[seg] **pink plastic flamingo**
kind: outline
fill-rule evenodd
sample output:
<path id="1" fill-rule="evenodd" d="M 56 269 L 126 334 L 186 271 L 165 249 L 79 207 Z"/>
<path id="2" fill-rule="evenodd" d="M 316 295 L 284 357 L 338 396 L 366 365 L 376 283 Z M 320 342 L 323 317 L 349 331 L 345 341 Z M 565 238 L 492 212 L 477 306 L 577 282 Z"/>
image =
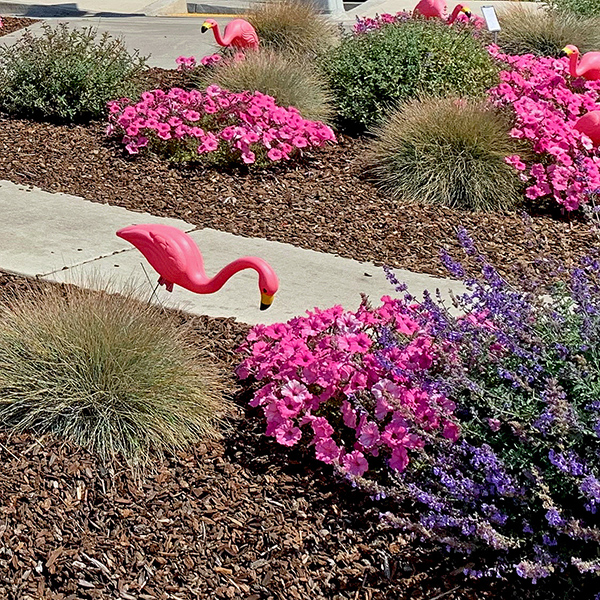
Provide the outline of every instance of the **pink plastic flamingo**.
<path id="1" fill-rule="evenodd" d="M 433 18 L 446 19 L 447 9 L 446 0 L 420 0 L 413 10 L 413 16 L 417 16 L 420 15 L 428 19 Z M 458 4 L 454 9 L 447 21 L 448 25 L 454 22 L 461 12 L 465 14 L 468 17 L 472 16 L 470 10 L 462 4 Z"/>
<path id="2" fill-rule="evenodd" d="M 202 255 L 194 241 L 189 235 L 174 227 L 160 224 L 146 224 L 126 227 L 117 231 L 116 235 L 132 244 L 141 252 L 151 265 L 160 274 L 159 285 L 165 285 L 167 290 L 171 293 L 175 284 L 195 293 L 206 294 L 218 291 L 231 276 L 244 269 L 254 269 L 258 274 L 258 280 L 261 297 L 260 310 L 266 310 L 270 306 L 279 286 L 278 278 L 270 265 L 262 259 L 255 257 L 242 257 L 225 266 L 213 278 L 208 278 L 205 274 Z"/>
<path id="3" fill-rule="evenodd" d="M 247 48 L 252 49 L 258 49 L 259 45 L 259 39 L 255 29 L 250 23 L 242 19 L 234 19 L 227 24 L 224 31 L 224 37 L 222 37 L 217 23 L 214 19 L 206 19 L 202 25 L 201 30 L 203 34 L 209 29 L 213 29 L 216 42 L 221 46 L 227 47 L 232 46 L 235 48 L 243 49 Z"/>
<path id="4" fill-rule="evenodd" d="M 574 124 L 574 128 L 589 137 L 594 145 L 596 147 L 600 146 L 600 110 L 595 110 L 587 113 L 578 119 L 578 121 Z"/>
<path id="5" fill-rule="evenodd" d="M 579 61 L 580 53 L 578 48 L 572 45 L 568 45 L 563 49 L 561 54 L 569 57 L 569 72 L 572 77 L 582 77 L 588 80 L 600 80 L 600 52 L 589 52 L 583 55 Z"/>

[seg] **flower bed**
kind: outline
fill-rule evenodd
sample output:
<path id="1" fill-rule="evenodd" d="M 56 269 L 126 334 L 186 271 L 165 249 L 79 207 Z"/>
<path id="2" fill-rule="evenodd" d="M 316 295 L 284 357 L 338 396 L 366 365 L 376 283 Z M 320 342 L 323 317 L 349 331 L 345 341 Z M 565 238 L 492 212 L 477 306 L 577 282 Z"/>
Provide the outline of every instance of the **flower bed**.
<path id="1" fill-rule="evenodd" d="M 225 164 L 239 162 L 263 165 L 282 160 L 289 160 L 299 154 L 303 148 L 318 147 L 337 140 L 332 130 L 322 123 L 305 120 L 294 107 L 284 108 L 277 106 L 273 98 L 257 92 L 232 93 L 212 84 L 205 92 L 175 88 L 166 92 L 159 90 L 143 93 L 140 103 L 126 99 L 109 103 L 110 116 L 107 135 L 124 134 L 122 141 L 130 154 L 137 154 L 141 148 L 148 146 L 174 160 L 199 160 L 205 157 L 212 163 Z"/>

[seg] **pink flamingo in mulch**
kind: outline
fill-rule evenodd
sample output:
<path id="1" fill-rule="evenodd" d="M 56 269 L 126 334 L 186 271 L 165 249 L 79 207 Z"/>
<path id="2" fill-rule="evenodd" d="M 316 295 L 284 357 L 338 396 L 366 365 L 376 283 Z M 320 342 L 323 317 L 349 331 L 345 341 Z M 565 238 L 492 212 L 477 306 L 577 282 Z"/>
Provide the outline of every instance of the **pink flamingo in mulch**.
<path id="1" fill-rule="evenodd" d="M 580 51 L 575 45 L 568 45 L 562 50 L 561 55 L 569 57 L 569 72 L 572 78 L 582 77 L 588 80 L 600 80 L 600 52 L 589 52 L 580 57 Z"/>
<path id="2" fill-rule="evenodd" d="M 595 147 L 600 146 L 600 110 L 594 110 L 596 111 L 591 111 L 580 117 L 574 125 L 574 128 L 589 137 Z"/>
<path id="3" fill-rule="evenodd" d="M 261 296 L 260 310 L 266 310 L 271 304 L 279 286 L 279 281 L 272 267 L 265 260 L 255 257 L 242 257 L 227 265 L 211 278 L 205 274 L 202 254 L 193 240 L 188 234 L 174 227 L 161 224 L 131 225 L 117 231 L 116 235 L 134 245 L 144 256 L 160 276 L 158 283 L 171 292 L 175 284 L 197 294 L 208 294 L 220 290 L 228 279 L 241 270 L 252 269 L 258 273 L 258 283 Z"/>
<path id="4" fill-rule="evenodd" d="M 213 19 L 206 19 L 201 27 L 202 34 L 212 28 L 217 44 L 224 47 L 232 47 L 240 50 L 247 49 L 258 49 L 259 45 L 259 39 L 255 29 L 250 23 L 243 19 L 234 19 L 227 24 L 224 31 L 224 36 L 222 37 L 217 22 Z"/>
<path id="5" fill-rule="evenodd" d="M 428 19 L 435 18 L 446 20 L 447 10 L 446 0 L 420 0 L 413 10 L 413 16 L 422 16 Z M 470 18 L 472 14 L 468 7 L 462 4 L 457 4 L 447 21 L 449 25 L 454 23 L 460 14 L 465 14 L 467 18 Z"/>

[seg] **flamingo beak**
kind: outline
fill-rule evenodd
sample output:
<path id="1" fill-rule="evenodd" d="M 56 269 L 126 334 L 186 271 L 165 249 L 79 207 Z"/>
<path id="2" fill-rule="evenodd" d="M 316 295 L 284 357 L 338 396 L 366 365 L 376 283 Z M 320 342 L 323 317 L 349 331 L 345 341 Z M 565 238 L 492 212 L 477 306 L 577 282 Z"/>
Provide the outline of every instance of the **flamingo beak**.
<path id="1" fill-rule="evenodd" d="M 472 14 L 469 8 L 465 7 L 462 10 L 463 13 L 469 18 L 471 18 Z"/>
<path id="2" fill-rule="evenodd" d="M 266 310 L 270 307 L 273 301 L 274 297 L 274 295 L 269 295 L 265 293 L 261 293 L 261 300 L 260 309 L 261 311 Z"/>
<path id="3" fill-rule="evenodd" d="M 559 54 L 559 57 L 567 57 L 571 55 L 572 54 L 572 50 L 568 48 L 564 47 Z"/>
<path id="4" fill-rule="evenodd" d="M 204 33 L 213 27 L 211 23 L 204 22 L 201 27 L 201 32 Z"/>

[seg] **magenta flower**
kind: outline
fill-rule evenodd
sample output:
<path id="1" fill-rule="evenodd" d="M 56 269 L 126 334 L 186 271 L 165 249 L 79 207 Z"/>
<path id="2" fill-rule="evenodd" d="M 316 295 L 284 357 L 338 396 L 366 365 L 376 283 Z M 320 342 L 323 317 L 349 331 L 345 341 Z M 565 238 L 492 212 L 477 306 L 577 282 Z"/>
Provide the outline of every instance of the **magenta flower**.
<path id="1" fill-rule="evenodd" d="M 341 461 L 343 470 L 350 475 L 361 476 L 368 470 L 369 465 L 362 452 L 356 450 L 343 456 Z"/>
<path id="2" fill-rule="evenodd" d="M 297 427 L 295 427 L 291 421 L 286 421 L 275 430 L 275 437 L 277 442 L 285 446 L 293 446 L 300 440 L 302 435 L 301 430 Z"/>
<path id="3" fill-rule="evenodd" d="M 330 464 L 337 460 L 340 454 L 340 449 L 332 438 L 324 438 L 316 442 L 315 447 L 315 454 L 317 459 L 327 464 Z"/>

